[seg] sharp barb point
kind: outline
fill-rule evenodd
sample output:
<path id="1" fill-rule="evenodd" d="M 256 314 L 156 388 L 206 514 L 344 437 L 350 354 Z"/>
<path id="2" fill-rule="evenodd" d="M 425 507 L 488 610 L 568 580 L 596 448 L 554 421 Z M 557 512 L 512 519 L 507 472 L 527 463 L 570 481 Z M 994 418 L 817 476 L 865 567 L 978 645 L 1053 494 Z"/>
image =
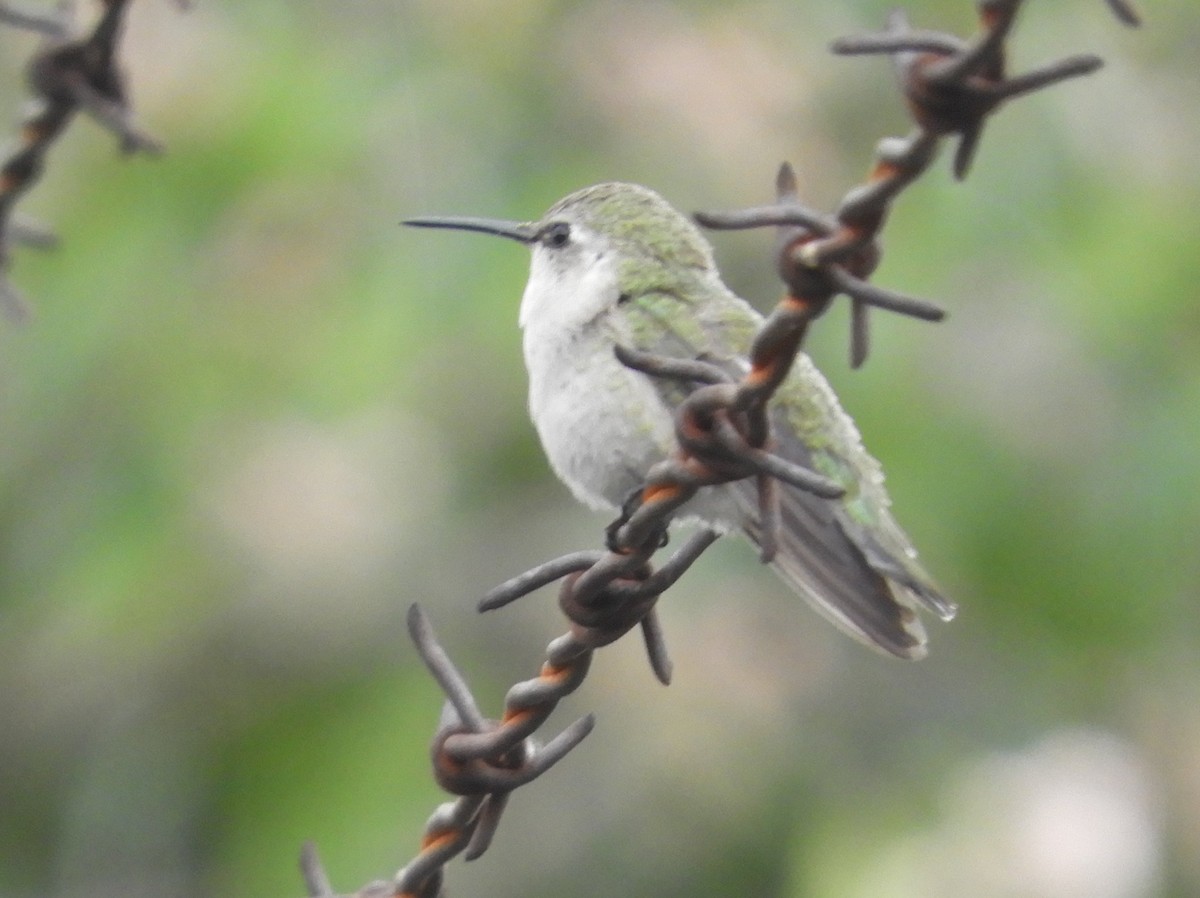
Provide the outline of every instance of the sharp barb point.
<path id="1" fill-rule="evenodd" d="M 334 895 L 333 889 L 321 862 L 315 844 L 309 840 L 303 844 L 300 859 L 300 867 L 310 898 L 327 898 Z"/>
<path id="2" fill-rule="evenodd" d="M 777 199 L 781 201 L 796 197 L 798 188 L 795 171 L 789 162 L 785 161 L 780 166 L 776 179 L 776 185 Z"/>
<path id="3" fill-rule="evenodd" d="M 486 727 L 486 720 L 478 708 L 464 679 L 437 640 L 430 621 L 418 604 L 414 603 L 408 611 L 408 627 L 410 635 L 428 669 L 455 710 L 460 721 L 475 732 L 480 732 Z"/>
<path id="4" fill-rule="evenodd" d="M 643 640 L 651 668 L 657 680 L 664 686 L 670 686 L 673 672 L 673 665 L 670 659 L 660 621 L 655 610 L 653 608 L 641 621 Z"/>
<path id="5" fill-rule="evenodd" d="M 869 350 L 869 330 L 868 307 L 863 301 L 851 298 L 851 345 L 850 364 L 852 369 L 858 369 L 865 363 Z"/>
<path id="6" fill-rule="evenodd" d="M 464 860 L 468 862 L 476 860 L 487 851 L 493 840 L 508 802 L 509 792 L 491 793 L 481 807 L 474 831 L 463 855 Z"/>
<path id="7" fill-rule="evenodd" d="M 1137 27 L 1141 25 L 1142 21 L 1141 16 L 1135 6 L 1125 0 L 1106 0 L 1107 4 L 1121 23 L 1131 27 Z"/>

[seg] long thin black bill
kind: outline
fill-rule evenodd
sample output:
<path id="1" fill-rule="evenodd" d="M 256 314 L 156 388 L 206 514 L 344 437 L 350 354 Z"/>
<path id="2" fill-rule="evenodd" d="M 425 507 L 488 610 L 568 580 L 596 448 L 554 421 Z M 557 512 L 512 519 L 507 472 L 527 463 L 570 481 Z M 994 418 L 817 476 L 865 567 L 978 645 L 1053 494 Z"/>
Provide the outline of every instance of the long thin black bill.
<path id="1" fill-rule="evenodd" d="M 509 238 L 525 244 L 531 244 L 537 237 L 536 232 L 531 224 L 504 220 L 467 217 L 429 217 L 404 220 L 403 225 L 416 227 L 467 230 Z"/>

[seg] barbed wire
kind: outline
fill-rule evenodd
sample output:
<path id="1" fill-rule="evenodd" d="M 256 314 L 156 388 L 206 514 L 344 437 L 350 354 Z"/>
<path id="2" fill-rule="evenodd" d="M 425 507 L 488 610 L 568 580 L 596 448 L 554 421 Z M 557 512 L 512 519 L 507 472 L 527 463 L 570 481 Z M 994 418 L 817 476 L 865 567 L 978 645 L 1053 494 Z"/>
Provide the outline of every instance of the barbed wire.
<path id="1" fill-rule="evenodd" d="M 62 15 L 45 16 L 21 10 L 12 9 L 8 3 L 0 2 L 0 23 L 38 32 L 48 37 L 54 37 L 60 35 Z"/>
<path id="2" fill-rule="evenodd" d="M 1072 56 L 1013 79 L 1004 75 L 1004 48 L 1022 0 L 984 0 L 978 3 L 982 30 L 971 40 L 910 28 L 903 14 L 892 14 L 884 32 L 841 39 L 832 46 L 837 54 L 892 54 L 916 129 L 909 137 L 881 140 L 866 183 L 849 191 L 833 214 L 818 213 L 799 203 L 793 170 L 786 163 L 777 174 L 776 204 L 731 212 L 696 214 L 699 224 L 718 229 L 778 227 L 777 268 L 787 292 L 753 339 L 747 374 L 739 380 L 706 362 L 660 357 L 618 346 L 619 361 L 652 377 L 678 380 L 693 388 L 676 413 L 676 453 L 651 469 L 643 484 L 606 531 L 606 551 L 580 551 L 546 562 L 495 587 L 479 603 L 479 611 L 493 611 L 560 580 L 558 602 L 570 629 L 548 645 L 539 675 L 509 689 L 500 721 L 485 719 L 419 606 L 409 608 L 409 635 L 447 698 L 431 750 L 435 780 L 458 799 L 439 806 L 428 820 L 417 856 L 390 880 L 377 880 L 352 893 L 359 898 L 442 896 L 445 865 L 456 855 L 477 859 L 491 843 L 509 794 L 555 765 L 592 730 L 592 716 L 581 718 L 541 748 L 531 738 L 562 699 L 581 685 L 595 650 L 640 627 L 652 670 L 662 683 L 670 683 L 671 665 L 654 604 L 720 535 L 708 528 L 695 533 L 656 571 L 650 561 L 666 543 L 666 528 L 675 512 L 702 488 L 754 476 L 758 482 L 764 560 L 773 552 L 778 480 L 832 499 L 842 493 L 838 485 L 771 452 L 767 405 L 793 364 L 810 325 L 840 295 L 852 304 L 851 361 L 861 366 L 868 349 L 866 313 L 870 306 L 932 322 L 945 316 L 938 306 L 867 282 L 882 256 L 877 239 L 893 200 L 931 165 L 942 138 L 958 136 L 953 173 L 965 178 L 985 121 L 1004 101 L 1100 68 L 1095 56 Z M 312 898 L 336 898 L 314 844 L 302 848 L 301 870 Z M 1122 23 L 1138 24 L 1137 11 L 1123 0 L 1105 0 Z"/>
<path id="3" fill-rule="evenodd" d="M 164 146 L 136 124 L 117 58 L 117 49 L 129 0 L 102 0 L 103 10 L 89 34 L 76 34 L 73 3 L 58 4 L 53 13 L 43 14 L 13 9 L 9 3 L 0 3 L 0 23 L 41 34 L 42 44 L 27 66 L 27 82 L 37 102 L 21 124 L 17 145 L 0 165 L 0 312 L 19 321 L 28 316 L 28 305 L 8 277 L 11 245 L 22 244 L 42 248 L 54 245 L 54 239 L 45 229 L 14 219 L 14 205 L 43 175 L 47 152 L 81 110 L 118 138 L 122 153 L 160 154 Z M 191 8 L 191 0 L 172 0 L 181 10 Z"/>

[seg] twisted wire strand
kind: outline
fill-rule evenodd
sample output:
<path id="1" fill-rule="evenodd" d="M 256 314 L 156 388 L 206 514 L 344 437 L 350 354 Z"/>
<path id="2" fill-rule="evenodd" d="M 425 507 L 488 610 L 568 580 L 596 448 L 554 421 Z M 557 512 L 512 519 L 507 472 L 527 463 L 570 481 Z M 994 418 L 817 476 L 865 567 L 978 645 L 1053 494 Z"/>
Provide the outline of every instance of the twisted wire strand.
<path id="1" fill-rule="evenodd" d="M 903 10 L 891 13 L 884 32 L 840 38 L 830 46 L 837 55 L 882 54 L 893 56 L 901 89 L 917 128 L 907 137 L 880 140 L 866 182 L 850 190 L 832 215 L 807 208 L 798 202 L 794 172 L 785 163 L 777 178 L 777 204 L 731 212 L 701 212 L 694 217 L 703 226 L 720 230 L 772 226 L 780 229 L 777 269 L 789 292 L 776 311 L 781 323 L 778 334 L 763 338 L 765 345 L 776 339 L 790 349 L 791 327 L 801 331 L 840 293 L 851 300 L 850 362 L 855 369 L 865 362 L 869 349 L 868 308 L 875 307 L 927 321 L 941 321 L 945 312 L 931 303 L 874 285 L 867 281 L 882 256 L 877 239 L 896 196 L 931 166 L 942 138 L 953 136 L 959 138 L 952 169 L 957 180 L 967 175 L 985 122 L 1005 101 L 1099 69 L 1103 61 L 1092 55 L 1070 56 L 1014 78 L 1005 75 L 1005 44 L 1023 0 L 983 0 L 978 4 L 981 32 L 970 42 L 946 33 L 912 29 Z M 1123 0 L 1110 0 L 1109 6 L 1125 24 L 1138 24 L 1137 10 Z M 780 375 L 764 350 L 762 382 L 769 385 Z"/>
<path id="2" fill-rule="evenodd" d="M 983 0 L 978 5 L 983 29 L 972 42 L 942 33 L 910 30 L 902 14 L 893 14 L 884 33 L 842 39 L 833 45 L 837 53 L 884 53 L 896 56 L 902 89 L 918 128 L 907 137 L 881 140 L 867 182 L 849 191 L 833 215 L 814 211 L 799 203 L 794 172 L 785 162 L 777 175 L 775 205 L 694 216 L 705 227 L 723 229 L 771 226 L 778 228 L 777 270 L 787 290 L 752 342 L 747 373 L 739 380 L 708 362 L 660 357 L 617 346 L 616 357 L 628 367 L 693 388 L 676 412 L 677 451 L 654 467 L 606 532 L 607 550 L 575 552 L 541 564 L 495 587 L 478 603 L 481 611 L 496 610 L 559 580 L 559 607 L 569 623 L 568 632 L 549 643 L 539 675 L 510 688 L 501 720 L 485 721 L 419 608 L 409 610 L 410 634 L 448 699 L 432 750 L 435 779 L 459 799 L 441 805 L 427 821 L 418 855 L 391 880 L 371 882 L 354 894 L 359 898 L 443 896 L 444 866 L 453 856 L 478 857 L 490 845 L 509 794 L 553 766 L 591 731 L 592 717 L 585 715 L 540 749 L 531 738 L 560 700 L 583 683 L 593 651 L 639 627 L 656 677 L 669 684 L 670 662 L 654 604 L 720 535 L 709 529 L 694 534 L 656 571 L 650 561 L 665 544 L 666 529 L 675 511 L 702 488 L 752 476 L 758 480 L 766 560 L 772 552 L 777 480 L 834 498 L 839 486 L 772 453 L 767 406 L 793 364 L 810 326 L 839 294 L 848 296 L 852 306 L 851 362 L 860 366 L 868 353 L 866 310 L 873 307 L 927 321 L 941 321 L 945 311 L 933 304 L 868 282 L 880 258 L 878 237 L 894 199 L 930 167 L 942 137 L 958 136 L 955 177 L 965 176 L 984 121 L 1006 100 L 1097 68 L 1096 57 L 1072 57 L 1011 80 L 1003 73 L 1004 47 L 1022 0 Z M 302 851 L 301 867 L 311 897 L 335 898 L 313 845 Z M 1137 24 L 1137 11 L 1124 0 L 1105 0 L 1122 23 Z"/>
<path id="3" fill-rule="evenodd" d="M 30 228 L 13 221 L 13 205 L 43 176 L 47 152 L 81 110 L 118 138 L 123 153 L 159 154 L 163 144 L 139 128 L 134 117 L 116 59 L 125 13 L 131 0 L 104 0 L 103 9 L 89 35 L 74 35 L 70 8 L 60 8 L 55 16 L 43 16 L 15 10 L 8 4 L 0 4 L 0 22 L 42 34 L 44 42 L 27 67 L 27 79 L 37 103 L 20 128 L 16 147 L 0 165 L 0 312 L 17 321 L 28 317 L 28 305 L 8 277 L 11 244 L 20 243 L 42 248 L 51 244 L 46 238 L 30 240 Z M 173 0 L 180 9 L 190 9 L 190 0 Z"/>
<path id="4" fill-rule="evenodd" d="M 954 175 L 961 180 L 968 173 L 985 119 L 1007 100 L 1098 69 L 1103 61 L 1092 55 L 1070 56 L 1020 76 L 1006 77 L 1004 45 L 1024 0 L 982 0 L 977 4 L 982 31 L 971 41 L 964 41 L 953 35 L 912 29 L 903 11 L 897 10 L 890 15 L 884 32 L 843 38 L 832 43 L 832 51 L 839 54 L 885 54 L 893 57 L 899 81 L 911 113 L 920 128 L 937 136 L 958 135 L 959 142 L 954 161 Z M 1107 4 L 1121 22 L 1132 26 L 1140 23 L 1140 15 L 1128 0 L 1107 0 Z"/>
<path id="5" fill-rule="evenodd" d="M 63 31 L 63 20 L 61 15 L 43 15 L 12 8 L 10 4 L 0 2 L 0 23 L 40 33 L 48 37 L 56 37 L 61 35 Z"/>

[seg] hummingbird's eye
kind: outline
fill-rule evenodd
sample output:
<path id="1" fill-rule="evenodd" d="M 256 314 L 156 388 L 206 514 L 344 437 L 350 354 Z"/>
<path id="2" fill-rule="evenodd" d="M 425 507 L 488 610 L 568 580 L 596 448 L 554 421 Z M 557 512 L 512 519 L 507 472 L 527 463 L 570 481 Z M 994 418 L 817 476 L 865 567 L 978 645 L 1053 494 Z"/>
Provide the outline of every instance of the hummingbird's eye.
<path id="1" fill-rule="evenodd" d="M 568 223 L 559 221 L 548 225 L 543 231 L 541 238 L 542 242 L 547 246 L 553 248 L 560 248 L 566 245 L 570 239 L 570 226 Z"/>

